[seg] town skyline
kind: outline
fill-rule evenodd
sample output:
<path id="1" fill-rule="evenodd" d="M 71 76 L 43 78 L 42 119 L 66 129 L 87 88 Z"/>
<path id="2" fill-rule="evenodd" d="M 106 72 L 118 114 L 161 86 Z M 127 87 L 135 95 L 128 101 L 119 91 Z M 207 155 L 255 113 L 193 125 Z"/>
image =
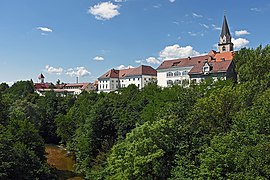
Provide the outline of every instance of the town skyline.
<path id="1" fill-rule="evenodd" d="M 155 68 L 163 61 L 167 59 L 182 58 L 203 54 L 215 49 L 219 39 L 224 13 L 226 14 L 232 36 L 235 50 L 245 47 L 254 48 L 261 44 L 268 45 L 267 36 L 270 30 L 270 26 L 265 23 L 270 11 L 270 3 L 265 0 L 245 3 L 229 1 L 225 4 L 219 5 L 210 0 L 206 8 L 202 8 L 205 2 L 170 0 L 159 0 L 148 2 L 140 0 L 88 1 L 61 1 L 55 2 L 50 0 L 45 2 L 36 2 L 32 0 L 21 1 L 16 0 L 12 1 L 1 2 L 0 11 L 2 22 L 0 26 L 1 39 L 0 44 L 0 82 L 11 84 L 16 81 L 33 79 L 36 83 L 39 74 L 43 73 L 47 82 L 56 82 L 58 78 L 63 82 L 75 82 L 78 75 L 81 82 L 92 82 L 108 70 L 114 68 L 137 67 L 142 64 L 149 65 Z"/>

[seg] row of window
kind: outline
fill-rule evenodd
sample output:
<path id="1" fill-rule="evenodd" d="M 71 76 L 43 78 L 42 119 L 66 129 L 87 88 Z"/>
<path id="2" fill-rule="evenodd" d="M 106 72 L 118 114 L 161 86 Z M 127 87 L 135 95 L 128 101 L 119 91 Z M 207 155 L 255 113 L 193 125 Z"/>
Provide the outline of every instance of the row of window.
<path id="1" fill-rule="evenodd" d="M 174 80 L 167 80 L 167 85 L 180 84 L 189 83 L 189 80 L 187 79 L 181 80 L 177 79 L 177 80 L 172 81 Z M 195 81 L 196 83 L 196 78 Z"/>
<path id="2" fill-rule="evenodd" d="M 135 78 L 129 78 L 128 81 L 132 81 L 131 80 L 135 81 L 137 79 Z M 151 78 L 144 78 L 145 81 L 149 80 L 150 81 L 153 79 Z M 100 81 L 100 83 L 106 83 L 109 81 L 107 80 L 103 80 L 105 81 Z M 117 83 L 120 82 L 124 82 L 124 80 L 115 80 Z M 140 78 L 137 78 L 138 81 L 140 81 Z M 112 84 L 114 81 L 114 80 L 111 80 Z"/>
<path id="3" fill-rule="evenodd" d="M 105 85 L 103 84 L 101 85 L 100 83 L 99 88 L 102 89 L 108 89 L 108 85 L 106 83 Z M 111 84 L 111 89 L 114 89 L 114 84 Z M 123 88 L 127 86 L 124 84 L 121 85 L 122 89 Z M 116 89 L 120 88 L 119 87 L 118 83 L 117 85 L 116 83 Z M 140 88 L 140 84 L 137 84 L 137 87 Z"/>
<path id="4" fill-rule="evenodd" d="M 183 76 L 188 75 L 188 71 L 182 71 L 184 72 L 178 71 L 174 72 L 173 74 L 173 72 L 169 72 L 167 73 L 167 77 L 178 76 Z"/>

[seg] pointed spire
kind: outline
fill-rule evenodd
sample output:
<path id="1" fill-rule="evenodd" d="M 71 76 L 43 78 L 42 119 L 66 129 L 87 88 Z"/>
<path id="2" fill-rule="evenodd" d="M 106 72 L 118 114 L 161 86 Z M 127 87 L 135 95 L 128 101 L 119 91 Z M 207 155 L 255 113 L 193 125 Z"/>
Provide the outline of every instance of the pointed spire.
<path id="1" fill-rule="evenodd" d="M 224 19 L 223 23 L 222 30 L 220 37 L 224 37 L 224 34 L 227 38 L 227 36 L 231 36 L 230 33 L 227 21 L 226 16 L 227 15 L 224 15 Z"/>
<path id="2" fill-rule="evenodd" d="M 43 74 L 41 73 L 38 77 L 38 79 L 40 79 L 45 78 Z"/>

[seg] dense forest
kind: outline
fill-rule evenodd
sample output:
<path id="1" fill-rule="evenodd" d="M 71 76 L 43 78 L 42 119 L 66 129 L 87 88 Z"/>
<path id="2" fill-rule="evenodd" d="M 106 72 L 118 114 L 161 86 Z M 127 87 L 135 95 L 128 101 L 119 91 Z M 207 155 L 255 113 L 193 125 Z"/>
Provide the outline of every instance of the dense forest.
<path id="1" fill-rule="evenodd" d="M 10 87 L 3 82 L 0 86 L 0 179 L 57 179 L 52 168 L 46 164 L 44 144 L 62 144 L 74 153 L 76 161 L 76 171 L 87 179 L 215 179 L 270 179 L 270 57 L 270 46 L 260 47 L 253 49 L 242 49 L 236 53 L 234 59 L 235 69 L 237 73 L 237 83 L 230 80 L 222 81 L 214 81 L 209 79 L 200 84 L 184 88 L 176 85 L 171 87 L 162 89 L 155 84 L 149 84 L 142 91 L 131 85 L 117 92 L 105 93 L 84 92 L 77 97 L 71 96 L 62 97 L 52 92 L 48 92 L 45 96 L 39 96 L 34 91 L 33 83 L 29 81 L 19 81 Z"/>

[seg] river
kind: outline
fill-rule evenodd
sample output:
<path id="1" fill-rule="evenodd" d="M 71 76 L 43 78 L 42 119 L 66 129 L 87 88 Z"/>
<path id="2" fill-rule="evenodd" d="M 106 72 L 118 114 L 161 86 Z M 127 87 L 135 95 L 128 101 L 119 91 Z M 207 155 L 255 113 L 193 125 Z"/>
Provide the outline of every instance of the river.
<path id="1" fill-rule="evenodd" d="M 45 145 L 45 149 L 47 156 L 46 154 L 47 159 L 47 163 L 51 166 L 55 167 L 56 168 L 56 172 L 60 180 L 84 180 L 74 172 L 74 166 L 75 162 L 72 155 L 66 150 L 63 148 L 56 145 Z"/>

